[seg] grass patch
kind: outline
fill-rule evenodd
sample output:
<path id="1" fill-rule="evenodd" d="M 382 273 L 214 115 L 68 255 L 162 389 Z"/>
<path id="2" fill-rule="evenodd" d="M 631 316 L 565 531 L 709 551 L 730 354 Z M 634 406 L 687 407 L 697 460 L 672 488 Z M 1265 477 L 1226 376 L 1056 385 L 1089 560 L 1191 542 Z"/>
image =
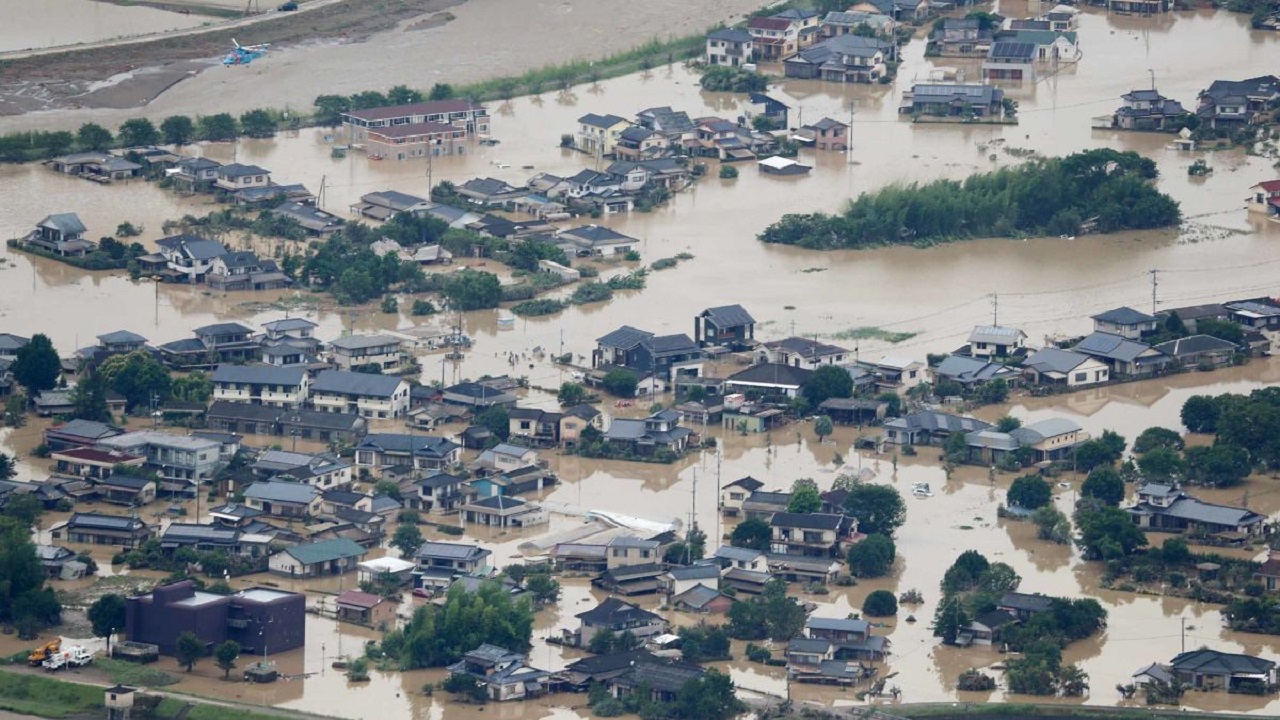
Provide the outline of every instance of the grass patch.
<path id="1" fill-rule="evenodd" d="M 866 339 L 881 340 L 893 344 L 899 343 L 915 337 L 919 334 L 915 332 L 895 332 L 872 326 L 861 326 L 833 333 L 825 336 L 835 340 L 857 340 Z"/>
<path id="2" fill-rule="evenodd" d="M 130 686 L 161 687 L 179 682 L 178 678 L 167 672 L 151 668 L 147 666 L 112 658 L 96 658 L 95 661 L 114 682 Z"/>
<path id="3" fill-rule="evenodd" d="M 61 718 L 81 714 L 99 714 L 103 706 L 103 692 L 101 688 L 70 683 L 33 675 L 21 675 L 9 673 L 0 673 L 0 709 L 23 714 L 52 718 Z"/>
<path id="4" fill-rule="evenodd" d="M 196 704 L 187 716 L 188 720 L 280 720 L 280 716 L 246 711 L 240 708 L 203 704 Z"/>

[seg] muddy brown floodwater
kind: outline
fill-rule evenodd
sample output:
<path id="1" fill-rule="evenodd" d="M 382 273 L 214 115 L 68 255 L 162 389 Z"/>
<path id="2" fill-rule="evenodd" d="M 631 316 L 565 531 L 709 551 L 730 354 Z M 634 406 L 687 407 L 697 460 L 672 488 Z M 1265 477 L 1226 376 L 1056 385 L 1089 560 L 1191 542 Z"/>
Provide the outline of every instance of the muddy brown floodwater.
<path id="1" fill-rule="evenodd" d="M 69 45 L 199 26 L 210 19 L 201 15 L 169 12 L 148 7 L 84 0 L 0 0 L 0 17 L 5 18 L 0 33 L 0 52 Z"/>
<path id="2" fill-rule="evenodd" d="M 804 156 L 816 166 L 811 176 L 790 181 L 761 176 L 748 165 L 734 182 L 709 176 L 659 211 L 609 219 L 606 224 L 642 239 L 646 262 L 688 250 L 696 259 L 650 275 L 647 289 L 498 331 L 495 311 L 469 313 L 463 320 L 477 344 L 461 365 L 445 365 L 438 355 L 423 356 L 425 380 L 510 372 L 548 389 L 567 379 L 556 365 L 526 358 L 513 368 L 505 358 L 540 347 L 588 356 L 596 337 L 625 322 L 657 332 L 691 332 L 692 315 L 703 307 L 741 302 L 757 317 L 761 339 L 878 326 L 918 334 L 895 346 L 863 339 L 856 350 L 864 358 L 890 352 L 919 357 L 957 347 L 973 325 L 991 321 L 990 293 L 999 293 L 999 322 L 1025 328 L 1032 337 L 1087 331 L 1089 314 L 1120 304 L 1150 309 L 1150 269 L 1159 269 L 1158 301 L 1164 307 L 1275 293 L 1280 227 L 1249 219 L 1241 206 L 1248 185 L 1274 175 L 1270 159 L 1233 151 L 1192 155 L 1165 149 L 1166 137 L 1089 130 L 1089 118 L 1110 112 L 1124 91 L 1148 85 L 1151 67 L 1162 92 L 1188 104 L 1211 80 L 1273 73 L 1280 37 L 1250 31 L 1243 16 L 1187 11 L 1152 20 L 1114 17 L 1089 8 L 1080 21 L 1085 60 L 1031 86 L 1010 91 L 1022 103 L 1018 127 L 914 126 L 895 117 L 898 94 L 943 63 L 925 59 L 919 40 L 907 46 L 899 78 L 893 85 L 845 87 L 781 80 L 770 92 L 793 106 L 792 124 L 855 112 L 852 153 Z M 1029 524 L 996 519 L 996 510 L 1012 477 L 967 467 L 948 476 L 929 452 L 900 460 L 852 451 L 859 429 L 842 427 L 824 444 L 802 423 L 748 438 L 712 427 L 720 448 L 667 466 L 548 457 L 562 482 L 538 496 L 558 509 L 547 528 L 466 536 L 493 550 L 496 565 L 537 554 L 537 544 L 585 530 L 575 508 L 613 510 L 665 523 L 695 519 L 716 539 L 729 530 L 716 513 L 716 485 L 749 474 L 780 490 L 806 475 L 826 488 L 841 471 L 870 466 L 878 481 L 909 490 L 913 482 L 930 482 L 936 496 L 910 499 L 894 576 L 811 597 L 824 617 L 854 612 L 870 590 L 919 588 L 927 600 L 884 627 L 894 647 L 887 665 L 906 702 L 1004 700 L 1003 690 L 982 697 L 954 690 L 961 669 L 995 665 L 1003 657 L 991 650 L 943 648 L 928 633 L 942 573 L 958 552 L 973 548 L 1016 568 L 1025 591 L 1098 598 L 1111 612 L 1107 632 L 1069 647 L 1064 656 L 1090 674 L 1093 692 L 1080 702 L 1111 706 L 1121 701 L 1112 689 L 1140 666 L 1178 653 L 1184 617 L 1189 645 L 1280 656 L 1280 638 L 1227 632 L 1217 605 L 1099 590 L 1099 564 L 1083 562 L 1073 548 L 1037 541 Z M 971 241 L 925 250 L 902 248 L 832 254 L 761 245 L 754 235 L 785 211 L 835 210 L 848 196 L 891 183 L 958 176 L 1015 162 L 1000 146 L 1057 154 L 1097 146 L 1136 150 L 1157 160 L 1161 188 L 1181 201 L 1189 222 L 1182 230 L 1061 239 Z M 329 309 L 304 292 L 216 294 L 197 288 L 134 283 L 117 273 L 91 273 L 5 251 L 0 257 L 0 302 L 0 332 L 48 332 L 64 353 L 116 328 L 134 330 L 158 344 L 186 336 L 197 325 L 230 318 L 258 323 L 285 315 L 279 300 L 317 321 L 326 340 L 348 330 L 411 329 L 418 320 L 359 309 Z M 535 171 L 569 175 L 592 161 L 556 145 L 583 112 L 630 114 L 655 104 L 732 117 L 742 112 L 741 97 L 700 92 L 695 75 L 679 66 L 492 106 L 499 145 L 433 163 L 433 181 L 489 175 L 520 183 Z M 331 677 L 320 654 L 351 653 L 368 634 L 312 617 L 308 648 L 281 658 L 289 670 L 312 675 L 264 689 L 222 684 L 207 667 L 178 686 L 346 717 L 366 717 L 370 706 L 419 718 L 444 718 L 442 700 L 417 691 L 440 673 L 380 673 L 358 688 Z M 17 236 L 49 212 L 78 211 L 96 238 L 125 220 L 144 225 L 143 242 L 154 243 L 164 219 L 213 207 L 137 181 L 100 187 L 32 166 L 0 167 L 0 235 Z M 1280 360 L 1263 359 L 1243 367 L 1044 398 L 1015 397 L 1007 407 L 984 408 L 983 416 L 1073 417 L 1093 434 L 1112 427 L 1131 439 L 1149 424 L 1179 428 L 1178 411 L 1190 393 L 1245 392 L 1280 379 Z M 420 194 L 427 192 L 427 165 L 329 157 L 341 134 L 312 129 L 270 140 L 200 147 L 210 157 L 265 165 L 280 182 L 325 183 L 327 209 L 343 213 L 362 193 L 389 188 Z M 1242 488 L 1201 494 L 1218 502 L 1242 503 L 1275 519 L 1280 509 L 1275 479 L 1255 476 Z M 539 615 L 537 638 L 554 633 L 600 596 L 575 579 L 559 605 Z M 1191 693 L 1186 706 L 1277 715 L 1280 699 Z M 582 698 L 558 698 L 485 710 L 486 716 L 571 718 Z M 738 661 L 724 664 L 745 690 L 782 694 L 783 672 Z M 792 696 L 826 703 L 855 704 L 853 692 L 799 685 Z M 573 655 L 535 639 L 532 660 L 554 669 Z M 39 424 L 0 435 L 3 445 L 23 452 L 37 441 Z M 1206 180 L 1189 180 L 1185 167 L 1202 156 L 1217 170 Z M 1068 480 L 1054 500 L 1068 510 L 1077 486 Z M 46 470 L 24 456 L 21 477 L 34 479 Z M 555 399 L 534 389 L 526 401 L 550 407 Z M 999 12 L 1021 16 L 1025 3 L 1001 3 Z M 475 712 L 450 706 L 449 717 Z"/>

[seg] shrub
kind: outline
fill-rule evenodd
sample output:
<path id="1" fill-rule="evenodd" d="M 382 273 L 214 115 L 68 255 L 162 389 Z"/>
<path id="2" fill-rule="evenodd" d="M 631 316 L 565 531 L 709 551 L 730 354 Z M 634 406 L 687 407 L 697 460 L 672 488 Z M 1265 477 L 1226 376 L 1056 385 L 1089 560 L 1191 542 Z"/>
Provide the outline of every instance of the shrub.
<path id="1" fill-rule="evenodd" d="M 897 615 L 898 605 L 896 597 L 889 590 L 876 590 L 869 594 L 862 605 L 862 613 L 871 617 L 880 617 Z"/>

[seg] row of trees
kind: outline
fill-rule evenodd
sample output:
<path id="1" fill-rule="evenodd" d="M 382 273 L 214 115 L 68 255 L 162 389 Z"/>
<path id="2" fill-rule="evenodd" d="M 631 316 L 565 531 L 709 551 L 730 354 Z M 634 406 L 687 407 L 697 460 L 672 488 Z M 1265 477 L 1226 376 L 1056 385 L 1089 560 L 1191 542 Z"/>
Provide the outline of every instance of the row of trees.
<path id="1" fill-rule="evenodd" d="M 820 249 L 861 248 L 885 245 L 929 243 L 963 238 L 1032 235 L 1076 235 L 1088 222 L 1102 232 L 1162 227 L 1178 224 L 1181 216 L 1178 203 L 1149 183 L 1158 175 L 1154 161 L 1134 153 L 1096 148 L 1061 158 L 1043 159 L 970 177 L 964 181 L 940 180 L 925 184 L 897 185 L 861 195 L 840 214 L 788 214 L 760 234 L 761 241 Z"/>
<path id="2" fill-rule="evenodd" d="M 436 83 L 427 94 L 403 85 L 396 85 L 385 93 L 374 91 L 365 91 L 349 95 L 326 94 L 318 96 L 313 103 L 315 110 L 313 118 L 318 125 L 333 127 L 342 123 L 342 115 L 350 111 L 421 102 L 425 100 L 446 100 L 455 97 L 454 87 L 446 83 Z"/>
<path id="3" fill-rule="evenodd" d="M 74 133 L 67 131 L 18 133 L 0 137 L 0 162 L 20 162 L 66 154 L 75 151 L 101 151 L 119 147 L 136 147 L 162 144 L 180 146 L 196 141 L 230 141 L 242 136 L 257 138 L 271 137 L 275 134 L 281 119 L 274 111 L 255 109 L 236 116 L 226 112 L 193 118 L 183 115 L 168 116 L 157 125 L 147 118 L 133 118 L 122 123 L 114 133 L 108 128 L 93 122 L 83 124 Z"/>

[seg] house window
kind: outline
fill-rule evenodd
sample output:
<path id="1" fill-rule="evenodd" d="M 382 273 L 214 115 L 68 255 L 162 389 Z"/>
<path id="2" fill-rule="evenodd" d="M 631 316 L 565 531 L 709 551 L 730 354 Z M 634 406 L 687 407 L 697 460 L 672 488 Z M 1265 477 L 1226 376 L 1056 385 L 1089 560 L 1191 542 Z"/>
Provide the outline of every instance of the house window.
<path id="1" fill-rule="evenodd" d="M 1080 372 L 1075 374 L 1074 378 L 1076 382 L 1083 382 L 1087 380 L 1087 372 Z"/>

